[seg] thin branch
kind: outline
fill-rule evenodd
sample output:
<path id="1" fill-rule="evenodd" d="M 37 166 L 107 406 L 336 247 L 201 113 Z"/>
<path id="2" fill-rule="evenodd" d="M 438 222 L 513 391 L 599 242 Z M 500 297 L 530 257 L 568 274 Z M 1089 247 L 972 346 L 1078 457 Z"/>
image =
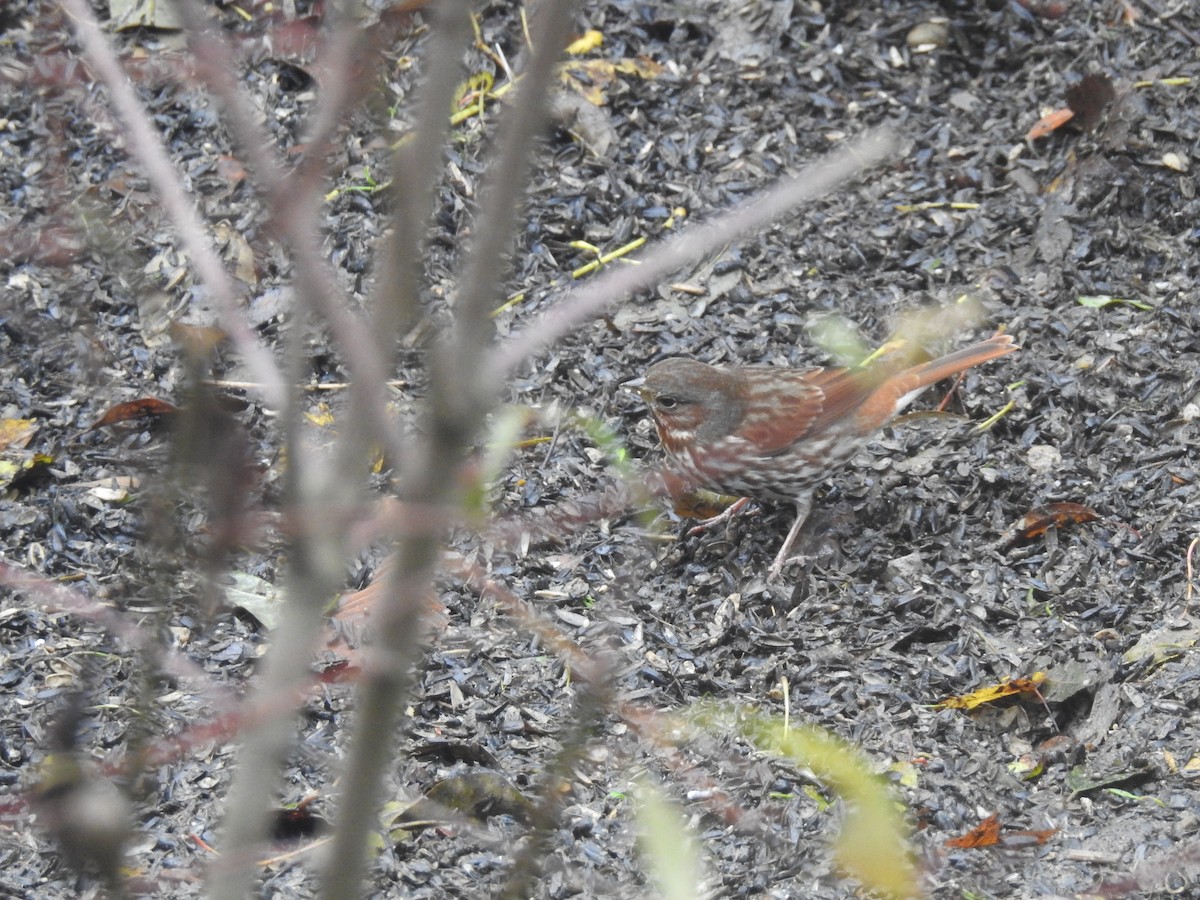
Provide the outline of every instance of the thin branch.
<path id="1" fill-rule="evenodd" d="M 376 255 L 376 280 L 366 307 L 372 311 L 370 328 L 375 354 L 389 363 L 394 359 L 400 336 L 414 326 L 420 313 L 420 296 L 424 273 L 425 250 L 439 185 L 445 166 L 445 145 L 450 128 L 449 110 L 462 75 L 464 48 L 470 35 L 470 15 L 467 3 L 446 1 L 428 11 L 436 23 L 429 35 L 422 55 L 427 69 L 422 85 L 414 129 L 393 153 L 391 187 L 387 196 L 391 206 L 390 226 L 379 243 Z M 349 416 L 350 428 L 369 433 L 373 420 L 384 414 L 388 402 L 383 382 L 363 383 L 353 396 Z M 403 463 L 415 455 L 408 447 L 397 449 L 389 445 L 396 477 L 403 477 Z M 347 457 L 344 464 L 353 465 L 356 461 Z"/>
<path id="2" fill-rule="evenodd" d="M 173 222 L 199 278 L 211 293 L 225 328 L 245 361 L 255 381 L 261 384 L 264 401 L 273 408 L 280 408 L 285 402 L 287 387 L 278 366 L 250 327 L 238 306 L 239 292 L 215 251 L 208 231 L 183 187 L 183 182 L 150 119 L 85 0 L 61 0 L 73 23 L 75 32 L 92 71 L 106 85 L 112 105 L 123 122 L 128 137 L 126 144 L 129 153 L 138 159 Z"/>
<path id="3" fill-rule="evenodd" d="M 350 418 L 363 423 L 365 430 L 354 430 L 348 442 L 361 450 L 368 434 L 386 447 L 393 459 L 404 459 L 403 436 L 390 417 L 382 414 L 387 404 L 378 393 L 390 374 L 390 353 L 384 353 L 385 342 L 373 340 L 374 330 L 350 311 L 349 299 L 338 283 L 315 228 L 319 218 L 321 164 L 328 153 L 335 130 L 362 97 L 372 81 L 361 76 L 379 56 L 382 35 L 365 33 L 361 24 L 348 19 L 329 41 L 320 101 L 308 128 L 306 157 L 298 169 L 289 172 L 275 148 L 273 136 L 262 126 L 259 114 L 235 78 L 238 65 L 230 43 L 212 27 L 194 0 L 180 4 L 180 11 L 192 38 L 198 75 L 220 101 L 223 117 L 240 153 L 248 160 L 249 168 L 267 195 L 271 216 L 291 245 L 296 265 L 294 283 L 303 307 L 319 313 L 329 322 L 334 341 L 355 377 L 351 390 L 353 400 L 374 410 L 376 414 Z"/>
<path id="4" fill-rule="evenodd" d="M 529 60 L 518 87 L 518 98 L 506 112 L 497 141 L 495 168 L 489 173 L 488 188 L 482 200 L 476 233 L 456 302 L 451 352 L 457 354 L 480 352 L 487 346 L 495 332 L 490 313 L 497 305 L 504 292 L 504 279 L 497 276 L 506 268 L 502 256 L 510 249 L 518 221 L 522 197 L 532 164 L 534 147 L 546 124 L 548 105 L 546 98 L 554 80 L 560 55 L 569 37 L 571 3 L 566 0 L 547 0 L 537 6 L 536 34 Z M 497 391 L 499 383 L 484 380 L 482 384 L 489 397 Z M 469 369 L 470 374 L 477 374 L 473 364 Z"/>
<path id="5" fill-rule="evenodd" d="M 738 206 L 707 223 L 684 230 L 660 244 L 639 265 L 613 267 L 589 283 L 567 294 L 561 302 L 539 319 L 496 347 L 481 367 L 485 383 L 503 383 L 517 366 L 585 321 L 637 291 L 648 288 L 675 271 L 737 239 L 761 229 L 793 211 L 798 206 L 822 196 L 864 170 L 884 160 L 895 150 L 896 140 L 888 129 L 877 129 L 789 179 L 785 179 L 744 204 Z"/>
<path id="6" fill-rule="evenodd" d="M 491 336 L 488 302 L 498 288 L 498 257 L 511 240 L 516 211 L 511 208 L 522 189 L 532 135 L 509 132 L 490 171 L 486 197 L 490 198 L 477 221 L 477 234 L 486 236 L 472 248 L 466 285 L 459 298 L 451 339 L 443 337 L 430 365 L 430 397 L 425 412 L 424 435 L 404 473 L 400 494 L 405 501 L 434 506 L 451 505 L 455 502 L 455 474 L 465 451 L 479 429 L 499 387 L 479 384 L 476 364 Z M 323 878 L 322 895 L 331 899 L 359 894 L 365 874 L 370 831 L 375 827 L 383 774 L 393 756 L 392 745 L 401 707 L 411 688 L 413 666 L 423 633 L 424 602 L 440 563 L 440 542 L 436 537 L 409 536 L 398 542 L 387 591 L 375 611 L 377 642 L 366 657 L 364 682 L 358 697 L 358 712 L 343 778 L 336 835 Z M 531 72 L 553 67 L 544 57 L 556 59 L 565 41 L 572 5 L 568 0 L 548 0 L 540 6 Z M 544 117 L 546 76 L 525 79 L 507 113 L 511 120 L 533 129 Z"/>

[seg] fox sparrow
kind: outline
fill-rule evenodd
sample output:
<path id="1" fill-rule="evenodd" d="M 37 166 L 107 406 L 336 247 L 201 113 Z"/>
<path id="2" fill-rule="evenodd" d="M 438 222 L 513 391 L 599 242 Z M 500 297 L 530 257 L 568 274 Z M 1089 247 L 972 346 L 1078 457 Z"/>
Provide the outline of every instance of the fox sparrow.
<path id="1" fill-rule="evenodd" d="M 779 573 L 809 511 L 812 489 L 859 451 L 869 438 L 926 388 L 940 380 L 1018 349 L 1010 335 L 998 334 L 931 361 L 909 366 L 910 360 L 886 355 L 873 363 L 859 367 L 794 369 L 766 366 L 720 368 L 690 359 L 670 358 L 650 366 L 644 377 L 627 385 L 648 403 L 672 473 L 690 488 L 701 488 L 729 495 L 795 503 L 798 515 L 767 575 L 772 581 Z"/>

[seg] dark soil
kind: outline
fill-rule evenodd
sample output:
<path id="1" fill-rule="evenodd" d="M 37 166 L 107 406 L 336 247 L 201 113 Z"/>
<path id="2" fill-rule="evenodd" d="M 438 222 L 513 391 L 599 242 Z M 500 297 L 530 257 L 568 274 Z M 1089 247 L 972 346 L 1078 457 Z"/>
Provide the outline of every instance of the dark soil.
<path id="1" fill-rule="evenodd" d="M 695 538 L 678 519 L 648 525 L 632 512 L 575 526 L 563 542 L 516 553 L 462 528 L 450 543 L 590 650 L 611 654 L 619 697 L 668 712 L 710 697 L 782 712 L 785 679 L 792 719 L 821 726 L 859 746 L 906 806 L 929 897 L 1190 896 L 1200 891 L 1200 672 L 1188 547 L 1200 534 L 1200 306 L 1200 207 L 1192 168 L 1200 154 L 1200 8 L 1189 2 L 1067 2 L 1059 18 L 1011 2 L 784 2 L 586 5 L 576 24 L 605 34 L 594 59 L 649 58 L 664 68 L 655 78 L 619 75 L 602 110 L 615 140 L 601 157 L 560 125 L 542 146 L 508 289 L 527 296 L 495 320 L 502 336 L 558 302 L 571 270 L 602 252 L 711 218 L 874 125 L 891 124 L 903 144 L 892 160 L 785 222 L 614 308 L 524 368 L 507 398 L 543 414 L 527 436 L 557 437 L 518 451 L 493 491 L 499 513 L 544 522 L 613 482 L 615 453 L 569 413 L 606 425 L 638 460 L 659 458 L 647 413 L 620 385 L 670 354 L 723 363 L 830 364 L 809 327 L 834 312 L 876 345 L 912 310 L 973 296 L 983 311 L 976 327 L 944 337 L 948 348 L 1005 328 L 1024 349 L 968 373 L 940 414 L 896 422 L 820 491 L 796 561 L 773 586 L 763 576 L 789 524 L 790 510 L 768 507 Z M 50 751 L 74 747 L 116 777 L 136 812 L 127 860 L 152 894 L 197 896 L 220 826 L 237 736 L 193 743 L 129 781 L 128 759 L 230 709 L 270 639 L 253 618 L 212 602 L 203 585 L 215 567 L 278 585 L 286 571 L 281 542 L 226 553 L 189 481 L 205 459 L 253 461 L 247 506 L 274 511 L 283 466 L 272 420 L 252 392 L 230 390 L 229 431 L 173 443 L 171 427 L 136 422 L 87 430 L 114 403 L 150 396 L 185 404 L 188 378 L 168 323 L 205 321 L 205 299 L 103 96 L 76 62 L 72 34 L 53 3 L 22 0 L 2 14 L 0 177 L 3 181 L 0 417 L 37 420 L 28 448 L 51 459 L 17 478 L 0 500 L 0 556 L 9 568 L 0 595 L 0 771 L 6 791 L 0 894 L 40 898 L 96 894 L 33 823 L 29 791 Z M 649 893 L 629 792 L 638 771 L 660 782 L 704 845 L 706 884 L 715 896 L 854 897 L 827 847 L 840 816 L 808 774 L 729 737 L 686 745 L 671 763 L 613 716 L 574 765 L 567 808 L 544 852 L 537 897 Z M 577 687 L 558 657 L 450 576 L 440 586 L 447 622 L 431 642 L 393 766 L 388 801 L 412 800 L 449 775 L 491 771 L 531 798 L 571 724 Z M 243 241 L 255 262 L 252 323 L 272 346 L 289 327 L 291 264 L 249 182 L 230 174 L 230 143 L 213 102 L 188 78 L 172 35 L 126 31 L 113 36 L 205 219 L 223 234 L 231 268 Z M 378 92 L 338 136 L 324 226 L 327 249 L 348 289 L 365 296 L 386 203 L 368 184 L 386 177 L 389 106 L 404 116 L 417 87 L 423 32 L 412 26 L 396 34 Z M 373 874 L 378 896 L 482 896 L 501 887 L 529 828 L 518 799 L 476 825 L 391 835 Z M 266 50 L 264 22 L 216 12 L 243 44 L 241 79 L 284 150 L 300 143 L 321 82 L 309 56 Z M 430 320 L 443 316 L 500 105 L 457 128 L 428 266 Z M 331 817 L 354 688 L 335 684 L 306 704 L 282 799 Z M 1043 671 L 1043 695 L 964 711 L 933 708 L 939 700 Z M 507 3 L 482 13 L 483 38 L 519 64 L 522 27 Z M 267 866 L 268 892 L 309 897 L 316 883 L 305 855 Z M 307 378 L 314 384 L 346 381 L 345 364 L 313 329 Z M 14 569 L 25 569 L 110 610 L 74 616 L 46 588 L 19 584 Z M 1051 503 L 1076 503 L 1096 514 L 1060 517 L 1045 533 L 1023 534 L 1021 518 Z M 400 409 L 421 399 L 421 338 L 397 372 Z M 1001 845 L 979 850 L 946 846 L 994 813 L 1004 827 Z M 1080 115 L 1043 138 L 1024 139 L 1045 109 L 1065 107 L 1070 94 Z M 382 550 L 348 564 L 346 590 L 368 583 Z M 192 660 L 206 680 L 161 670 L 167 647 Z M 935 22 L 935 46 L 919 52 L 905 41 L 913 28 Z M 127 500 L 96 491 L 114 479 L 138 479 Z M 235 357 L 215 372 L 228 382 L 248 378 Z M 934 410 L 950 385 L 916 403 Z M 473 51 L 470 72 L 497 69 Z M 973 426 L 1013 405 L 985 432 Z M 1043 842 L 1014 832 L 1056 830 Z M 716 807 L 701 787 L 727 793 Z"/>

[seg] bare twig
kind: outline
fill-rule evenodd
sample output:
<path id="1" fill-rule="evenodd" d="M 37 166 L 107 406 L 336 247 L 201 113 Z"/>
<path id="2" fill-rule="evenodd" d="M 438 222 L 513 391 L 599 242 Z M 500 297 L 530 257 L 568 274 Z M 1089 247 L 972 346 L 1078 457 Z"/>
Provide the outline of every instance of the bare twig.
<path id="1" fill-rule="evenodd" d="M 434 506 L 454 503 L 455 470 L 498 393 L 500 385 L 480 383 L 476 364 L 491 337 L 489 311 L 499 286 L 499 258 L 511 241 L 515 209 L 529 163 L 530 142 L 540 133 L 545 116 L 545 93 L 553 67 L 568 33 L 572 4 L 567 0 L 548 0 L 539 8 L 538 31 L 529 67 L 505 120 L 475 233 L 482 236 L 471 249 L 465 282 L 458 299 L 452 333 L 443 336 L 432 356 L 424 440 L 416 447 L 400 488 L 403 500 Z M 413 536 L 399 540 L 388 589 L 376 611 L 377 643 L 367 657 L 354 732 L 347 761 L 335 840 L 323 881 L 323 895 L 330 898 L 357 894 L 364 875 L 369 834 L 379 805 L 379 782 L 392 755 L 391 738 L 411 682 L 411 666 L 422 635 L 424 600 L 440 561 L 440 543 L 434 536 Z M 445 3 L 438 9 L 443 16 L 466 15 L 466 5 Z M 417 253 L 420 246 L 395 248 L 397 253 Z"/>
<path id="2" fill-rule="evenodd" d="M 153 127 L 146 110 L 136 96 L 110 45 L 104 37 L 88 4 L 82 0 L 61 0 L 72 19 L 76 34 L 91 69 L 105 83 L 112 103 L 128 132 L 127 148 L 140 162 L 174 223 L 198 275 L 210 292 L 221 316 L 221 321 L 257 382 L 261 384 L 263 399 L 269 406 L 280 408 L 286 400 L 287 388 L 279 368 L 253 332 L 237 305 L 240 292 L 223 266 L 207 230 L 185 192 L 179 175 L 168 156 L 158 133 Z"/>
<path id="3" fill-rule="evenodd" d="M 636 266 L 614 267 L 571 293 L 541 318 L 496 347 L 481 368 L 485 383 L 503 383 L 517 365 L 569 332 L 573 328 L 636 291 L 648 288 L 673 272 L 736 239 L 760 229 L 793 211 L 798 205 L 814 200 L 883 159 L 895 150 L 896 142 L 890 131 L 881 129 L 871 132 L 830 157 L 773 186 L 755 198 L 702 225 L 688 228 L 653 248 L 653 252 Z"/>
<path id="4" fill-rule="evenodd" d="M 297 261 L 295 279 L 300 306 L 295 327 L 287 331 L 286 357 L 288 383 L 300 383 L 307 347 L 303 320 L 317 315 L 329 323 L 335 343 L 356 375 L 351 390 L 358 413 L 341 436 L 341 452 L 336 459 L 305 443 L 299 390 L 285 394 L 278 421 L 289 456 L 284 475 L 284 501 L 290 514 L 307 524 L 292 533 L 286 589 L 287 602 L 255 692 L 262 698 L 296 698 L 309 677 L 309 661 L 319 642 L 323 610 L 343 578 L 347 534 L 328 511 L 339 501 L 345 504 L 358 486 L 358 474 L 367 470 L 369 435 L 374 434 L 396 455 L 403 445 L 381 398 L 388 371 L 384 356 L 363 320 L 351 314 L 348 299 L 338 286 L 318 240 L 320 194 L 310 166 L 290 190 L 277 158 L 266 149 L 271 143 L 247 109 L 238 89 L 211 61 L 232 59 L 223 41 L 201 37 L 206 27 L 193 10 L 192 23 L 209 59 L 209 74 L 232 117 L 239 140 L 257 162 L 261 178 L 272 196 L 294 195 L 288 213 L 280 219 Z M 279 780 L 282 762 L 295 736 L 289 717 L 268 715 L 246 730 L 226 809 L 222 856 L 211 866 L 209 895 L 214 898 L 240 898 L 250 892 L 257 873 L 255 862 L 266 836 L 270 803 Z M 348 101 L 376 56 L 361 23 L 345 20 L 331 41 L 323 102 L 316 117 L 314 153 L 320 158 L 336 124 L 348 113 Z M 362 413 L 370 405 L 374 415 Z"/>
<path id="5" fill-rule="evenodd" d="M 364 93 L 371 81 L 361 75 L 378 56 L 380 39 L 367 33 L 359 23 L 346 20 L 329 42 L 320 102 L 310 125 L 305 159 L 297 170 L 289 173 L 251 102 L 234 77 L 237 70 L 235 55 L 227 40 L 212 28 L 197 3 L 187 2 L 180 9 L 194 44 L 198 73 L 220 101 L 224 117 L 240 151 L 268 197 L 272 217 L 293 247 L 297 270 L 294 282 L 303 307 L 324 317 L 329 322 L 335 342 L 355 377 L 351 388 L 352 402 L 346 443 L 359 450 L 370 436 L 382 443 L 396 460 L 404 458 L 402 433 L 383 412 L 386 403 L 378 394 L 390 375 L 388 342 L 376 339 L 378 332 L 351 313 L 347 295 L 340 287 L 319 241 L 317 228 L 322 166 L 334 131 Z M 358 412 L 365 407 L 373 409 L 371 416 Z"/>

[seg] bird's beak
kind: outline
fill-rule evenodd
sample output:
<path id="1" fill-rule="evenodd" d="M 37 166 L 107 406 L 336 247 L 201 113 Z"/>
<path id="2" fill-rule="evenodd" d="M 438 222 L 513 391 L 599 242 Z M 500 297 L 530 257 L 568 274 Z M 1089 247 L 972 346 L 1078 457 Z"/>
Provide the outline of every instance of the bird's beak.
<path id="1" fill-rule="evenodd" d="M 636 395 L 644 401 L 650 401 L 649 392 L 645 387 L 645 381 L 644 377 L 640 377 L 626 382 L 620 386 L 625 390 Z"/>

